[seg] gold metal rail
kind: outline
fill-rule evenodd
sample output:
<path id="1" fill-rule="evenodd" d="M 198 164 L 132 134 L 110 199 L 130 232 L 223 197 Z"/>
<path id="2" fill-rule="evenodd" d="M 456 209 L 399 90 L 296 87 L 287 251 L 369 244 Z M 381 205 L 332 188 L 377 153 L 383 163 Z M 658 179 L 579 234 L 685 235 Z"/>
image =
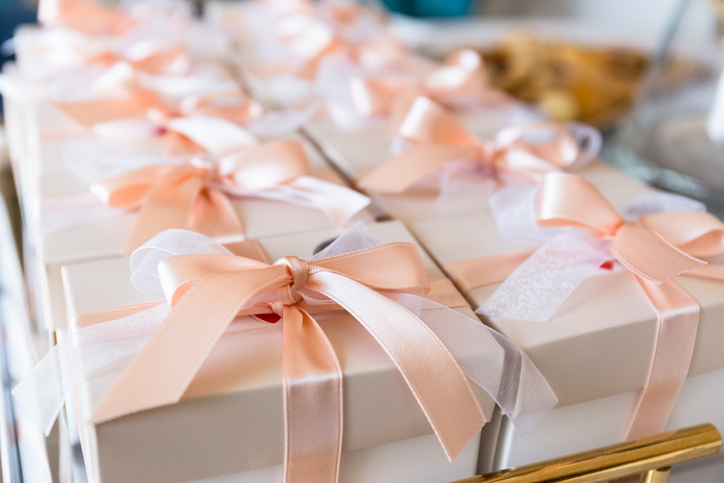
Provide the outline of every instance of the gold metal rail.
<path id="1" fill-rule="evenodd" d="M 720 453 L 722 438 L 717 428 L 710 423 L 674 431 L 559 458 L 461 480 L 456 483 L 601 483 L 629 476 L 641 475 L 641 483 L 665 483 L 673 465 Z"/>

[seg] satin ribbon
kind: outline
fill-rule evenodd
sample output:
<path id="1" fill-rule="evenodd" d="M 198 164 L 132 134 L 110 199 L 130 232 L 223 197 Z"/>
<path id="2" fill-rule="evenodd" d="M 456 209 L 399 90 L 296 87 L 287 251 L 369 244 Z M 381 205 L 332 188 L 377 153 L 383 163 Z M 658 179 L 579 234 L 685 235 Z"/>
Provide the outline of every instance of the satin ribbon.
<path id="1" fill-rule="evenodd" d="M 582 128 L 581 133 L 588 137 L 588 146 L 585 151 L 565 126 L 550 123 L 532 124 L 524 126 L 506 128 L 500 131 L 492 141 L 480 141 L 461 124 L 455 117 L 429 98 L 418 97 L 398 130 L 398 137 L 413 145 L 362 177 L 357 184 L 361 189 L 372 192 L 399 194 L 408 190 L 421 180 L 453 162 L 464 161 L 479 167 L 493 179 L 506 178 L 523 179 L 527 184 L 537 182 L 546 172 L 575 169 L 592 160 L 600 146 L 598 133 L 591 128 Z"/>
<path id="2" fill-rule="evenodd" d="M 247 148 L 223 158 L 218 163 L 194 157 L 189 164 L 151 165 L 94 182 L 89 189 L 112 209 L 140 209 L 122 253 L 129 254 L 160 232 L 172 228 L 188 228 L 213 238 L 243 238 L 243 229 L 229 196 L 264 196 L 267 190 L 282 190 L 275 199 L 289 200 L 292 195 L 299 197 L 324 211 L 337 225 L 342 225 L 369 203 L 367 198 L 348 189 L 312 177 L 304 147 L 300 141 L 277 141 Z"/>
<path id="3" fill-rule="evenodd" d="M 256 138 L 243 126 L 262 117 L 264 110 L 259 104 L 236 87 L 226 88 L 222 88 L 184 97 L 176 106 L 160 101 L 158 97 L 141 88 L 132 90 L 134 102 L 103 99 L 81 103 L 65 103 L 58 106 L 82 124 L 91 127 L 101 137 L 116 139 L 135 139 L 159 136 L 165 136 L 167 155 L 193 154 L 207 152 L 217 155 L 224 155 L 236 149 L 256 143 Z M 216 80 L 209 80 L 213 85 Z"/>
<path id="4" fill-rule="evenodd" d="M 724 255 L 724 224 L 711 214 L 699 212 L 668 212 L 643 215 L 636 222 L 626 222 L 589 181 L 575 175 L 564 173 L 552 173 L 544 176 L 536 202 L 536 219 L 539 226 L 559 228 L 572 227 L 590 238 L 601 241 L 610 247 L 610 256 L 633 273 L 658 315 L 657 335 L 648 376 L 626 431 L 626 439 L 634 439 L 662 432 L 688 373 L 698 324 L 699 305 L 692 297 L 670 279 L 683 274 L 713 279 L 724 280 L 724 270 L 720 264 L 709 264 L 700 258 L 717 259 Z M 447 269 L 458 286 L 467 290 L 513 278 L 527 265 L 526 261 L 538 255 L 539 249 L 477 259 L 448 265 Z M 486 302 L 479 312 L 487 313 Z M 554 238 L 549 244 L 556 251 Z"/>
<path id="5" fill-rule="evenodd" d="M 470 49 L 463 49 L 448 56 L 443 65 L 418 78 L 402 75 L 377 75 L 355 76 L 350 81 L 351 102 L 362 117 L 390 116 L 395 126 L 399 126 L 417 97 L 424 96 L 446 107 L 453 108 L 475 105 L 497 105 L 513 102 L 505 94 L 492 88 L 483 66 L 483 61 L 478 53 Z"/>
<path id="6" fill-rule="evenodd" d="M 449 457 L 453 457 L 484 420 L 463 375 L 487 392 L 510 418 L 521 436 L 529 432 L 555 405 L 558 399 L 528 357 L 514 343 L 479 322 L 428 299 L 445 299 L 457 306 L 461 297 L 442 296 L 451 285 L 428 281 L 415 246 L 404 242 L 380 246 L 360 222 L 307 262 L 287 256 L 272 265 L 236 256 L 214 241 L 195 232 L 168 229 L 131 255 L 132 283 L 138 290 L 157 301 L 110 308 L 77 316 L 75 323 L 79 328 L 53 348 L 12 392 L 32 420 L 49 432 L 60 409 L 75 385 L 128 358 L 136 357 L 92 415 L 96 422 L 175 400 L 223 392 L 228 389 L 223 381 L 195 381 L 205 373 L 198 370 L 225 329 L 235 338 L 243 330 L 276 332 L 277 328 L 243 314 L 282 316 L 283 341 L 286 418 L 286 478 L 304 481 L 334 480 L 339 462 L 340 422 L 339 373 L 334 354 L 310 314 L 344 310 L 366 327 L 391 357 L 415 395 Z M 236 254 L 256 257 L 260 253 L 247 243 L 232 246 Z M 147 384 L 154 389 L 135 390 Z M 156 367 L 147 373 L 146 364 Z"/>
<path id="7" fill-rule="evenodd" d="M 272 265 L 229 255 L 179 255 L 161 262 L 159 272 L 166 296 L 173 307 L 171 313 L 96 408 L 90 422 L 98 424 L 132 413 L 178 402 L 213 346 L 234 318 L 243 314 L 275 313 L 283 318 L 283 366 L 286 439 L 285 464 L 285 481 L 337 481 L 342 437 L 342 375 L 334 350 L 312 315 L 320 307 L 307 304 L 299 291 L 320 295 L 351 314 L 372 334 L 396 364 L 429 420 L 449 458 L 453 459 L 486 421 L 462 371 L 440 340 L 412 313 L 382 293 L 407 293 L 422 295 L 430 288 L 415 245 L 396 243 L 308 262 L 287 256 Z M 274 300 L 253 304 L 255 298 L 270 292 L 275 294 Z M 108 317 L 107 313 L 90 314 L 100 321 Z M 326 306 L 321 309 L 327 312 L 335 307 Z"/>

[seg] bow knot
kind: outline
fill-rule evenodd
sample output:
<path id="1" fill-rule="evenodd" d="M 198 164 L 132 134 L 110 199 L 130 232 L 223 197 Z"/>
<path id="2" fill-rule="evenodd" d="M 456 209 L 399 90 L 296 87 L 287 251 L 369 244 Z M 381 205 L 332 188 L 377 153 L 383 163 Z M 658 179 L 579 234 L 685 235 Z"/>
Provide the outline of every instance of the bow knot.
<path id="1" fill-rule="evenodd" d="M 550 123 L 537 123 L 501 129 L 492 140 L 480 140 L 472 133 L 451 113 L 427 97 L 417 97 L 398 130 L 398 138 L 411 144 L 408 149 L 379 166 L 361 179 L 358 183 L 359 187 L 367 191 L 397 194 L 405 192 L 421 180 L 451 163 L 466 162 L 474 166 L 481 165 L 488 167 L 492 178 L 503 178 L 514 184 L 538 182 L 546 173 L 577 169 L 594 159 L 600 146 L 600 133 L 594 129 L 584 125 L 574 124 L 563 126 Z"/>
<path id="2" fill-rule="evenodd" d="M 550 173 L 542 181 L 538 197 L 536 218 L 539 225 L 546 227 L 574 227 L 588 235 L 597 238 L 612 241 L 611 252 L 613 256 L 636 275 L 652 282 L 660 284 L 676 276 L 707 264 L 706 262 L 684 252 L 665 239 L 660 233 L 649 227 L 637 222 L 626 222 L 600 192 L 588 181 L 578 176 L 567 173 Z"/>
<path id="3" fill-rule="evenodd" d="M 285 256 L 276 261 L 273 265 L 286 265 L 292 278 L 292 282 L 288 284 L 276 288 L 275 292 L 279 299 L 282 305 L 286 306 L 295 304 L 302 300 L 302 297 L 297 290 L 303 287 L 307 281 L 309 273 L 309 267 L 307 262 L 294 256 Z"/>

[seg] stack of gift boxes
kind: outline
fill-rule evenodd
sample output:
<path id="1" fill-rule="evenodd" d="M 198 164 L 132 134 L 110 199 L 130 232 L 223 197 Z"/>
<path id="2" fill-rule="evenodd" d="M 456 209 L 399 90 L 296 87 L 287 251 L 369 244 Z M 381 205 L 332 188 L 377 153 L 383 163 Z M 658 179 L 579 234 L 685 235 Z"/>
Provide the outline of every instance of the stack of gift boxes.
<path id="1" fill-rule="evenodd" d="M 111 7 L 88 0 L 41 2 L 40 27 L 20 30 L 15 39 L 18 60 L 0 78 L 13 165 L 23 210 L 25 265 L 37 324 L 56 344 L 13 394 L 44 432 L 50 431 L 59 412 L 67 423 L 67 445 L 79 443 L 90 482 L 445 482 L 702 422 L 724 423 L 719 386 L 724 377 L 721 257 L 724 251 L 724 226 L 697 202 L 644 187 L 597 160 L 602 135 L 588 125 L 553 123 L 538 111 L 491 88 L 478 54 L 464 49 L 440 63 L 411 53 L 390 34 L 383 14 L 355 3 L 262 0 L 208 4 L 205 22 L 194 19 L 187 4 L 148 2 Z M 683 469 L 680 481 L 708 481 L 724 460 Z"/>

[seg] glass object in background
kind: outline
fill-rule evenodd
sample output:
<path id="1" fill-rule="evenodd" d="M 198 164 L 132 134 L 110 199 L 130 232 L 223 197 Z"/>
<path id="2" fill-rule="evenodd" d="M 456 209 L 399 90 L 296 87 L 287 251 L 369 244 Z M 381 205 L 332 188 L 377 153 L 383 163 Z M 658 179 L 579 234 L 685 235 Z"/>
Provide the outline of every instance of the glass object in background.
<path id="1" fill-rule="evenodd" d="M 603 156 L 630 174 L 651 184 L 697 198 L 707 203 L 710 209 L 720 215 L 724 214 L 724 81 L 720 81 L 724 74 L 724 51 L 717 26 L 717 11 L 712 3 L 693 0 L 680 0 L 661 48 L 630 115 L 623 121 L 615 138 Z"/>

